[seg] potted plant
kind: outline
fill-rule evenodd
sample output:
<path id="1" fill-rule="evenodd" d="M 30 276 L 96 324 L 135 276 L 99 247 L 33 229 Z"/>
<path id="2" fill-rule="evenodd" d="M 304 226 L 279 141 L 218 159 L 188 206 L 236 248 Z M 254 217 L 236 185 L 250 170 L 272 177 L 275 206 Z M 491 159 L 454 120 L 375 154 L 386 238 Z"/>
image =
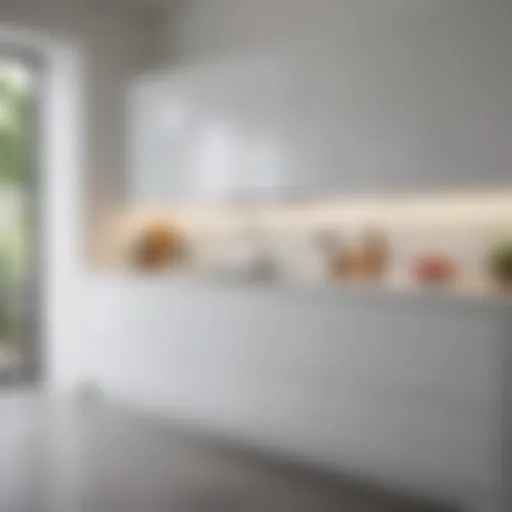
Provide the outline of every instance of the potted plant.
<path id="1" fill-rule="evenodd" d="M 512 237 L 497 241 L 490 249 L 488 257 L 488 263 L 490 274 L 497 284 L 504 288 L 512 290 Z"/>

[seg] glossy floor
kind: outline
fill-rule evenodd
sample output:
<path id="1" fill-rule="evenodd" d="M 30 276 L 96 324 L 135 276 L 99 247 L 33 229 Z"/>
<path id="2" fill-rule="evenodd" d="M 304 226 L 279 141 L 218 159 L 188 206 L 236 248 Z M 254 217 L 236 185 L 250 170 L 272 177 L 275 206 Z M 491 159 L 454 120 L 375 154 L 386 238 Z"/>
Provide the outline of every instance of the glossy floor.
<path id="1" fill-rule="evenodd" d="M 291 512 L 432 512 L 442 509 L 351 483 L 338 481 L 241 451 L 167 425 L 160 424 L 103 406 L 80 408 L 44 399 L 31 392 L 10 392 L 0 396 L 0 510 L 7 512 Z"/>

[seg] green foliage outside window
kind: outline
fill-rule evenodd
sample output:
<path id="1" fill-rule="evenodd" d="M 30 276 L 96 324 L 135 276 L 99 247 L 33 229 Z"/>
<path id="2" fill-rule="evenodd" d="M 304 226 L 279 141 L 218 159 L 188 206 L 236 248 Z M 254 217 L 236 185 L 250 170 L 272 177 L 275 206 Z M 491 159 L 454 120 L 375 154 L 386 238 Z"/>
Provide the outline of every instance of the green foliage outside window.
<path id="1" fill-rule="evenodd" d="M 8 183 L 23 186 L 28 176 L 30 163 L 30 125 L 29 121 L 30 109 L 30 92 L 28 87 L 19 80 L 14 73 L 10 72 L 8 67 L 0 68 L 0 184 Z"/>
<path id="2" fill-rule="evenodd" d="M 18 64 L 0 60 L 0 345 L 11 342 L 21 315 L 20 293 L 27 275 L 29 220 L 27 213 L 27 202 L 29 183 L 31 155 L 31 103 L 32 99 L 28 73 Z"/>

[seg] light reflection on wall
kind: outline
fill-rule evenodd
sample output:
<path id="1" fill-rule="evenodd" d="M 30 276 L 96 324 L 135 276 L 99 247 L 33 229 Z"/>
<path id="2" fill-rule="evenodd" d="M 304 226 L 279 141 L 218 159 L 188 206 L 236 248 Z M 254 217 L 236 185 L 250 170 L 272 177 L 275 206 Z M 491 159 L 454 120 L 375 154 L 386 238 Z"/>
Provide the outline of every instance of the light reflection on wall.
<path id="1" fill-rule="evenodd" d="M 278 150 L 268 137 L 249 133 L 241 134 L 230 129 L 229 124 L 213 123 L 204 127 L 197 137 L 197 143 L 193 145 L 194 149 L 191 166 L 190 180 L 199 191 L 198 195 L 207 198 L 228 198 L 237 196 L 250 197 L 264 191 L 268 194 L 274 190 L 278 190 L 279 182 L 279 173 L 275 170 L 281 168 L 281 164 Z"/>
<path id="2" fill-rule="evenodd" d="M 382 195 L 355 197 L 336 197 L 298 201 L 265 200 L 260 202 L 251 201 L 251 210 L 264 227 L 301 227 L 311 229 L 328 226 L 351 227 L 357 228 L 366 224 L 391 228 L 429 226 L 433 227 L 491 225 L 512 230 L 512 190 L 494 190 L 478 192 L 461 190 L 443 193 L 414 193 L 399 195 Z M 162 205 L 140 204 L 133 205 L 124 217 L 129 222 L 137 222 L 157 214 L 165 215 L 191 228 L 199 225 L 213 229 L 230 224 L 233 217 L 238 215 L 231 204 L 220 201 L 194 201 Z M 244 208 L 243 202 L 240 207 Z"/>
<path id="3" fill-rule="evenodd" d="M 245 141 L 245 151 L 246 157 L 244 162 L 246 167 L 248 176 L 253 176 L 255 181 L 252 185 L 255 190 L 262 190 L 271 195 L 273 191 L 279 190 L 283 176 L 283 163 L 274 136 L 257 135 L 248 136 Z"/>
<path id="4" fill-rule="evenodd" d="M 192 174 L 191 179 L 196 185 L 199 190 L 198 195 L 211 196 L 220 196 L 235 190 L 237 186 L 237 165 L 239 157 L 240 146 L 234 133 L 225 125 L 219 123 L 206 126 L 197 136 L 197 142 L 192 159 Z"/>

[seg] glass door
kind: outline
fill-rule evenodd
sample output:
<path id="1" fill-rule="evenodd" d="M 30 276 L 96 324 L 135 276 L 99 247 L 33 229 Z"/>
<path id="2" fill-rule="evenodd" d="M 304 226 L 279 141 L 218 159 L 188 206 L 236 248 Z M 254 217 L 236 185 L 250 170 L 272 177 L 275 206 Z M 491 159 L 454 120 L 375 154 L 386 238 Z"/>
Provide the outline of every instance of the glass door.
<path id="1" fill-rule="evenodd" d="M 36 369 L 37 305 L 36 235 L 38 222 L 36 205 L 38 198 L 35 175 L 37 118 L 36 108 L 38 93 L 38 73 L 35 61 L 23 53 L 8 49 L 4 51 L 0 45 L 0 378 L 18 378 Z"/>

